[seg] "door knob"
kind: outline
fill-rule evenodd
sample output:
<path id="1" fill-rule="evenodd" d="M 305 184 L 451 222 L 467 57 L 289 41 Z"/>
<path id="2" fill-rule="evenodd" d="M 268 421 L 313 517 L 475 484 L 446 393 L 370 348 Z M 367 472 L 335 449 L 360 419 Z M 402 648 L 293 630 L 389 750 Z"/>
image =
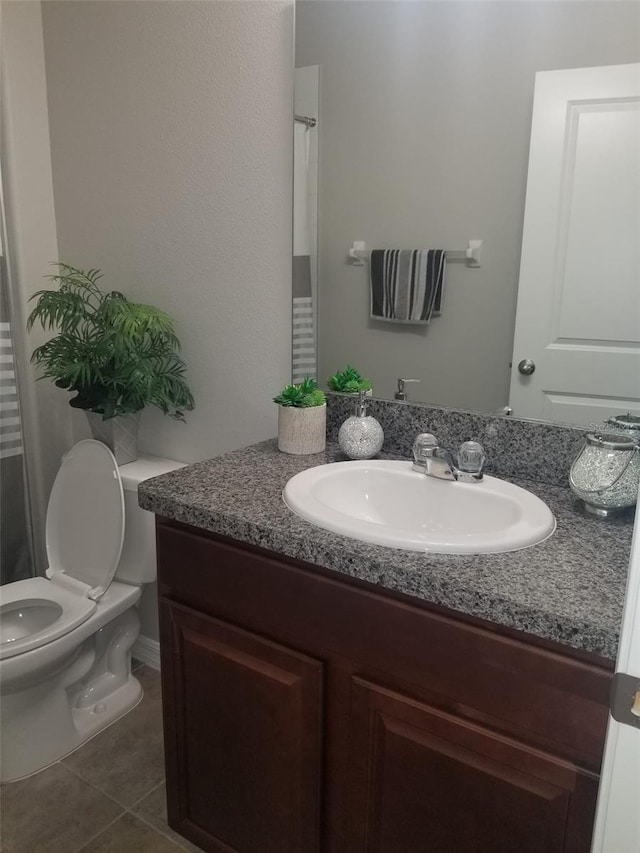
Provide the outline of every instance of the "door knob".
<path id="1" fill-rule="evenodd" d="M 536 366 L 533 360 L 527 358 L 520 361 L 518 365 L 518 369 L 521 374 L 526 375 L 530 375 L 534 373 Z"/>

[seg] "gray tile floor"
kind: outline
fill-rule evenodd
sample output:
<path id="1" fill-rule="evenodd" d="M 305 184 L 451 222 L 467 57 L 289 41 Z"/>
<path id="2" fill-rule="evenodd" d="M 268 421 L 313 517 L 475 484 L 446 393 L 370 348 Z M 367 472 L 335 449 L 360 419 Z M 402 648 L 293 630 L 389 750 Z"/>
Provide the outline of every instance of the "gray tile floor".
<path id="1" fill-rule="evenodd" d="M 200 850 L 172 831 L 166 821 L 160 682 L 159 673 L 142 664 L 135 671 L 144 688 L 144 697 L 137 707 L 75 752 L 41 772 L 21 781 L 3 785 L 0 791 L 0 852 L 5 853 L 175 853 Z"/>

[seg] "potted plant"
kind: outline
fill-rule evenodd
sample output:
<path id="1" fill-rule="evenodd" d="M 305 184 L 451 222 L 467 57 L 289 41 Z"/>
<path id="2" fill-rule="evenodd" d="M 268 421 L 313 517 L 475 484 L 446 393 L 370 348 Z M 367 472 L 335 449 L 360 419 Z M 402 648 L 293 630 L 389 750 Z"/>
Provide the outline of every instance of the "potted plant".
<path id="1" fill-rule="evenodd" d="M 184 411 L 194 409 L 193 397 L 184 379 L 185 365 L 178 355 L 180 344 L 171 318 L 164 312 L 152 306 L 131 302 L 119 291 L 104 292 L 98 285 L 103 273 L 96 269 L 86 271 L 58 262 L 58 274 L 46 277 L 56 285 L 56 289 L 38 291 L 31 299 L 38 300 L 27 321 L 28 331 L 38 322 L 47 330 L 55 330 L 59 333 L 33 351 L 31 361 L 41 370 L 41 377 L 53 379 L 57 387 L 76 394 L 69 402 L 72 407 L 85 410 L 95 437 L 110 445 L 119 465 L 136 459 L 137 425 L 141 411 L 148 405 L 155 405 L 172 418 L 184 421 Z"/>
<path id="2" fill-rule="evenodd" d="M 351 365 L 347 364 L 344 370 L 340 370 L 335 373 L 327 380 L 328 388 L 333 391 L 341 393 L 356 394 L 360 391 L 365 391 L 369 397 L 372 392 L 372 384 L 370 380 L 362 377 L 359 371 Z"/>
<path id="3" fill-rule="evenodd" d="M 297 455 L 304 455 L 318 453 L 324 450 L 326 445 L 326 401 L 324 393 L 319 389 L 314 379 L 306 377 L 300 384 L 286 385 L 273 400 L 279 405 L 278 422 L 278 449 L 284 452 Z"/>

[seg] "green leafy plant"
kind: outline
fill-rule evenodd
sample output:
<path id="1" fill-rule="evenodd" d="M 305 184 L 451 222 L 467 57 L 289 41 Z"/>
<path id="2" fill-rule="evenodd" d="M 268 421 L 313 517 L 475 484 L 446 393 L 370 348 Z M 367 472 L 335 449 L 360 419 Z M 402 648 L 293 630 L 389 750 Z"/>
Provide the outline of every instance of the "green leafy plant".
<path id="1" fill-rule="evenodd" d="M 326 399 L 324 393 L 319 389 L 315 380 L 306 376 L 301 383 L 286 385 L 283 389 L 273 400 L 276 404 L 286 407 L 307 408 L 321 406 L 325 403 Z"/>
<path id="2" fill-rule="evenodd" d="M 103 274 L 97 268 L 86 271 L 58 262 L 58 274 L 46 277 L 56 285 L 56 290 L 40 290 L 30 298 L 38 300 L 26 323 L 29 330 L 38 322 L 47 330 L 57 330 L 58 334 L 34 350 L 31 360 L 41 371 L 41 378 L 53 379 L 56 386 L 77 394 L 69 401 L 72 407 L 101 413 L 104 419 L 137 412 L 149 405 L 154 405 L 173 418 L 184 421 L 184 411 L 194 409 L 193 397 L 184 379 L 185 365 L 178 355 L 180 343 L 175 333 L 172 319 L 164 312 L 152 306 L 131 302 L 120 291 L 105 292 L 97 285 Z"/>
<path id="3" fill-rule="evenodd" d="M 344 370 L 335 372 L 327 381 L 329 389 L 333 391 L 345 393 L 356 393 L 361 390 L 367 391 L 371 389 L 372 385 L 370 380 L 363 378 L 357 369 L 347 364 Z"/>

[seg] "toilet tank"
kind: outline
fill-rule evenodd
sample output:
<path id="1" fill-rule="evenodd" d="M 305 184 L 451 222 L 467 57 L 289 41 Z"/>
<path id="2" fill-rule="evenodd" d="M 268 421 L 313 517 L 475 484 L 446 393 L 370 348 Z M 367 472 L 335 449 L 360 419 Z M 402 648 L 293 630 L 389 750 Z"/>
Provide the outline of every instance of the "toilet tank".
<path id="1" fill-rule="evenodd" d="M 122 553 L 114 579 L 133 584 L 151 583 L 156 580 L 155 518 L 153 513 L 142 509 L 138 505 L 138 485 L 145 480 L 184 467 L 184 463 L 147 455 L 141 455 L 133 462 L 120 466 L 119 470 L 124 492 L 125 512 L 125 532 Z"/>

